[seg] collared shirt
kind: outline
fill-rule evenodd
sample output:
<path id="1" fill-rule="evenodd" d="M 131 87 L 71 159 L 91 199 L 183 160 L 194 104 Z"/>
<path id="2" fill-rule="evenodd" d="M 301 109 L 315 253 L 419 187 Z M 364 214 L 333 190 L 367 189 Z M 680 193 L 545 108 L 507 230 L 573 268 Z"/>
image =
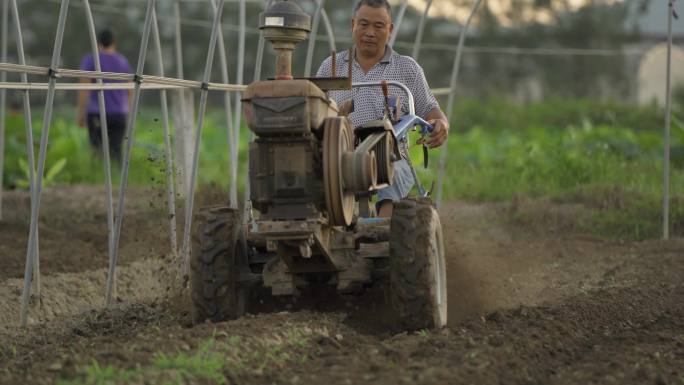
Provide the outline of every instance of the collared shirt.
<path id="1" fill-rule="evenodd" d="M 366 73 L 355 59 L 352 65 L 352 82 L 377 82 L 383 80 L 401 82 L 409 88 L 414 97 L 416 115 L 425 118 L 430 111 L 440 106 L 429 88 L 422 69 L 413 58 L 396 53 L 390 46 L 386 46 L 384 57 Z M 328 92 L 328 96 L 340 104 L 350 99 L 354 99 L 354 111 L 348 116 L 355 126 L 359 126 L 367 122 L 382 118 L 385 110 L 384 98 L 380 87 L 371 87 L 357 88 L 350 90 L 336 90 Z M 340 76 L 346 76 L 348 71 L 349 51 L 344 51 L 336 54 L 336 73 Z M 402 108 L 402 114 L 409 114 L 408 98 L 400 88 L 389 86 L 390 95 L 399 95 Z M 317 77 L 330 77 L 332 73 L 332 60 L 329 56 L 321 65 L 317 73 Z"/>

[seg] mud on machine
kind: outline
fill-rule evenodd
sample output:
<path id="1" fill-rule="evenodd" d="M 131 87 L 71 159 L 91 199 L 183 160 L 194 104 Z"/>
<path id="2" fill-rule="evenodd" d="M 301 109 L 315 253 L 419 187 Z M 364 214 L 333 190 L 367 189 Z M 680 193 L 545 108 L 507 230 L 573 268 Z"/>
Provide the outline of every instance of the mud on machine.
<path id="1" fill-rule="evenodd" d="M 398 97 L 389 97 L 386 84 L 351 84 L 351 66 L 347 77 L 295 79 L 291 75 L 292 53 L 297 43 L 307 39 L 310 29 L 310 18 L 293 1 L 276 1 L 260 17 L 260 30 L 276 52 L 276 75 L 274 79 L 252 83 L 243 93 L 243 106 L 248 124 L 255 137 L 249 146 L 250 207 L 244 210 L 215 206 L 200 209 L 194 222 L 190 280 L 194 319 L 218 321 L 239 317 L 251 309 L 257 292 L 275 296 L 298 296 L 308 289 L 320 287 L 333 288 L 340 294 L 357 294 L 374 285 L 382 287 L 399 327 L 410 330 L 445 326 L 447 314 L 445 263 L 442 233 L 439 217 L 422 186 L 418 182 L 420 197 L 395 202 L 392 218 L 375 218 L 369 200 L 373 192 L 393 183 L 393 162 L 406 154 L 401 148 L 407 143 L 407 132 L 418 126 L 424 135 L 431 126 L 413 114 L 413 97 L 406 87 L 395 82 L 407 95 L 411 113 L 400 117 Z M 387 108 L 383 119 L 354 128 L 348 118 L 339 116 L 337 104 L 324 92 L 333 89 L 349 89 L 357 86 L 382 86 Z"/>

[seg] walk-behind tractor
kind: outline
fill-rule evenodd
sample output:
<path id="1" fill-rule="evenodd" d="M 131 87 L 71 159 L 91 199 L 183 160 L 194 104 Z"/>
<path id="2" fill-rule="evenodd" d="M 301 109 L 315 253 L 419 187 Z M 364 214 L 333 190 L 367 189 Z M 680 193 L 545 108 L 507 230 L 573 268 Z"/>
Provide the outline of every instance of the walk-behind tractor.
<path id="1" fill-rule="evenodd" d="M 388 95 L 386 83 L 352 85 L 350 69 L 347 77 L 293 79 L 291 75 L 292 52 L 296 44 L 308 38 L 310 19 L 293 1 L 277 1 L 260 16 L 260 28 L 265 39 L 271 42 L 276 53 L 276 74 L 275 79 L 251 83 L 242 95 L 246 121 L 256 138 L 249 145 L 249 173 L 250 201 L 244 210 L 222 207 L 202 208 L 196 217 L 191 258 L 191 286 L 195 321 L 218 321 L 239 317 L 253 306 L 255 292 L 266 292 L 275 297 L 297 297 L 318 288 L 334 289 L 341 295 L 360 294 L 370 287 L 381 287 L 400 327 L 410 330 L 445 326 L 447 314 L 445 263 L 442 231 L 438 215 L 424 189 L 418 188 L 422 197 L 395 201 L 392 218 L 376 218 L 370 200 L 375 191 L 393 183 L 393 162 L 407 155 L 407 132 L 418 127 L 424 135 L 432 128 L 429 124 L 412 114 L 401 116 L 398 97 Z M 383 119 L 354 128 L 349 119 L 338 115 L 338 106 L 324 91 L 335 89 L 349 89 L 354 86 L 375 86 L 383 88 L 387 108 Z M 412 108 L 412 96 L 403 85 L 393 83 L 404 89 Z"/>

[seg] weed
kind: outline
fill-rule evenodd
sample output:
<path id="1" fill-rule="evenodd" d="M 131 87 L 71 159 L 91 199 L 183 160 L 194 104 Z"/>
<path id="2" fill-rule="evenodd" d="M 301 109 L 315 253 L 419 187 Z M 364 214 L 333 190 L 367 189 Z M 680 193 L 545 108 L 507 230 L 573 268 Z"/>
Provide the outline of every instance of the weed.
<path id="1" fill-rule="evenodd" d="M 327 334 L 325 330 L 314 330 L 307 328 L 283 328 L 285 330 L 262 336 L 244 338 L 237 336 L 228 336 L 224 339 L 216 339 L 217 332 L 192 352 L 181 351 L 173 353 L 157 352 L 152 362 L 142 364 L 130 369 L 120 368 L 111 365 L 103 366 L 95 361 L 90 365 L 82 369 L 79 376 L 73 379 L 59 379 L 58 385 L 102 385 L 132 383 L 156 383 L 173 384 L 196 383 L 211 383 L 222 384 L 227 383 L 227 374 L 236 375 L 243 375 L 247 373 L 265 374 L 290 363 L 302 363 L 307 361 L 310 337 L 315 334 Z"/>

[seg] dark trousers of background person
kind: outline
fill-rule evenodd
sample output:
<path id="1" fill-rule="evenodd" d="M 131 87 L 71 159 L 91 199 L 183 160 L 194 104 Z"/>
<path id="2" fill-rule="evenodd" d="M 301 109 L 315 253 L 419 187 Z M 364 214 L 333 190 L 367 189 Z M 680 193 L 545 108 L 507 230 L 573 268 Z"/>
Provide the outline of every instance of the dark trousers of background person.
<path id="1" fill-rule="evenodd" d="M 121 161 L 121 151 L 123 139 L 126 127 L 127 114 L 109 114 L 106 116 L 107 122 L 107 128 L 109 143 L 110 157 L 120 163 Z M 93 148 L 101 154 L 102 152 L 102 144 L 101 125 L 99 113 L 95 114 L 87 114 L 87 123 L 90 143 Z"/>

